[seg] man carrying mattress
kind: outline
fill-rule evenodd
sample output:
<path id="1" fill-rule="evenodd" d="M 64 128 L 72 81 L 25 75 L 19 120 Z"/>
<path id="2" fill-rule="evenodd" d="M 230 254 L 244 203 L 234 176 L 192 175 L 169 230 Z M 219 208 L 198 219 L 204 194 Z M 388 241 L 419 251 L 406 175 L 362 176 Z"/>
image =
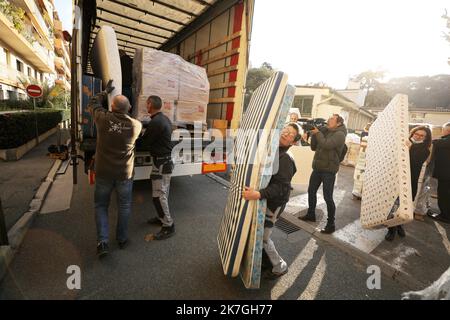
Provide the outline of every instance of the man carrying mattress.
<path id="1" fill-rule="evenodd" d="M 93 115 L 97 130 L 97 141 L 95 159 L 95 170 L 96 176 L 94 197 L 98 245 L 97 246 L 97 256 L 102 257 L 108 253 L 108 239 L 109 235 L 108 210 L 112 190 L 116 189 L 118 204 L 118 217 L 116 237 L 121 250 L 128 244 L 128 223 L 131 212 L 133 177 L 135 142 L 141 132 L 142 126 L 140 122 L 127 115 L 131 107 L 128 99 L 122 95 L 118 95 L 113 98 L 111 106 L 112 113 L 105 108 L 106 102 L 106 94 L 112 91 L 110 80 L 106 91 L 95 96 L 90 100 L 90 105 L 93 109 Z"/>
<path id="2" fill-rule="evenodd" d="M 288 269 L 287 263 L 282 259 L 277 251 L 271 238 L 272 231 L 275 223 L 283 211 L 289 199 L 291 188 L 291 180 L 296 172 L 295 162 L 287 152 L 290 147 L 300 140 L 299 128 L 295 123 L 290 123 L 282 130 L 279 145 L 279 162 L 278 166 L 279 170 L 272 177 L 267 187 L 258 191 L 245 187 L 243 194 L 244 200 L 254 200 L 267 199 L 267 208 L 264 227 L 263 244 L 264 249 L 263 254 L 262 268 L 267 269 L 266 278 L 273 279 L 287 273 Z"/>
<path id="3" fill-rule="evenodd" d="M 152 182 L 152 191 L 153 203 L 156 210 L 157 216 L 149 220 L 148 223 L 158 225 L 162 227 L 160 231 L 153 238 L 157 240 L 162 240 L 172 236 L 175 232 L 174 222 L 170 214 L 168 200 L 171 175 L 174 168 L 174 165 L 171 157 L 173 146 L 171 139 L 172 131 L 172 122 L 162 112 L 162 101 L 160 97 L 156 96 L 150 96 L 147 100 L 147 110 L 151 117 L 151 120 L 142 138 L 142 149 L 149 151 L 152 157 L 152 170 L 150 178 Z"/>

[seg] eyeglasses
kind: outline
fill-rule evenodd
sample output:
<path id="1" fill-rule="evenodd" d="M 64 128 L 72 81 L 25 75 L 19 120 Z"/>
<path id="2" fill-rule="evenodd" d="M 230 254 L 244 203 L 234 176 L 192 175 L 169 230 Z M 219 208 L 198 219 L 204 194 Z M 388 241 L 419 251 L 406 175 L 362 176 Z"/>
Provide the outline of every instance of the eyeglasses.
<path id="1" fill-rule="evenodd" d="M 284 128 L 281 132 L 282 135 L 287 135 L 291 137 L 295 137 L 297 134 L 298 133 L 293 130 L 292 132 L 289 128 Z"/>
<path id="2" fill-rule="evenodd" d="M 426 134 L 424 134 L 414 133 L 413 136 L 422 137 L 420 138 L 425 138 L 426 136 Z"/>

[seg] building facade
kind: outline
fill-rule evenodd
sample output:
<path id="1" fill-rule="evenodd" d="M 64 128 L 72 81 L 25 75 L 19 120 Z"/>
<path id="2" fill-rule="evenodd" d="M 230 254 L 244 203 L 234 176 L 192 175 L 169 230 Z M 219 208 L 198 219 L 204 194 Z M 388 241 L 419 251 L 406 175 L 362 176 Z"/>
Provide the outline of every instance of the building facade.
<path id="1" fill-rule="evenodd" d="M 374 114 L 364 109 L 353 101 L 347 98 L 338 92 L 328 87 L 298 86 L 296 88 L 296 95 L 294 99 L 293 108 L 298 108 L 302 118 L 320 118 L 327 119 L 334 114 L 339 114 L 344 118 L 347 128 L 353 131 L 360 131 L 365 127 L 368 122 L 372 122 L 376 117 Z"/>
<path id="2" fill-rule="evenodd" d="M 7 99 L 26 99 L 23 83 L 30 82 L 47 83 L 51 86 L 56 83 L 60 74 L 64 80 L 70 80 L 70 58 L 68 54 L 64 58 L 64 52 L 58 48 L 58 39 L 62 42 L 58 23 L 57 14 L 54 8 L 53 0 L 0 0 L 0 100 Z M 70 85 L 64 81 L 60 84 L 70 89 Z M 59 47 L 63 49 L 63 42 Z M 69 70 L 69 76 L 65 75 Z"/>

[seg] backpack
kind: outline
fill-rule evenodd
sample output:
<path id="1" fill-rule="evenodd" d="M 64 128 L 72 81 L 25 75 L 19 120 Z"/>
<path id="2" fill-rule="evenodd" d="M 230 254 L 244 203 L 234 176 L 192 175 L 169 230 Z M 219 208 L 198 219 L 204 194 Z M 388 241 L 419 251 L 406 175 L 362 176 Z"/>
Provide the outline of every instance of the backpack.
<path id="1" fill-rule="evenodd" d="M 339 155 L 339 161 L 342 162 L 345 158 L 346 155 L 348 151 L 348 148 L 345 143 L 344 143 L 341 153 Z"/>

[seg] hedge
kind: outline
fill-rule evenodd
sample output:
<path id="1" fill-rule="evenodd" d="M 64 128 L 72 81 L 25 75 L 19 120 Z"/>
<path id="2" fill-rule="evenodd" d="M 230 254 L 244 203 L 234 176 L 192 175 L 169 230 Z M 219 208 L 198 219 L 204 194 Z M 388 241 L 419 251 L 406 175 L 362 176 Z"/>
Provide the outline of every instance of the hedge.
<path id="1" fill-rule="evenodd" d="M 28 100 L 0 100 L 0 111 L 5 110 L 29 110 L 33 109 L 33 104 Z"/>
<path id="2" fill-rule="evenodd" d="M 47 111 L 25 112 L 4 114 L 0 114 L 0 149 L 16 148 L 28 142 L 36 137 L 36 127 L 35 125 L 36 121 L 35 114 L 37 117 L 38 134 L 40 135 L 57 126 L 63 119 L 64 110 L 54 110 L 52 111 Z"/>

